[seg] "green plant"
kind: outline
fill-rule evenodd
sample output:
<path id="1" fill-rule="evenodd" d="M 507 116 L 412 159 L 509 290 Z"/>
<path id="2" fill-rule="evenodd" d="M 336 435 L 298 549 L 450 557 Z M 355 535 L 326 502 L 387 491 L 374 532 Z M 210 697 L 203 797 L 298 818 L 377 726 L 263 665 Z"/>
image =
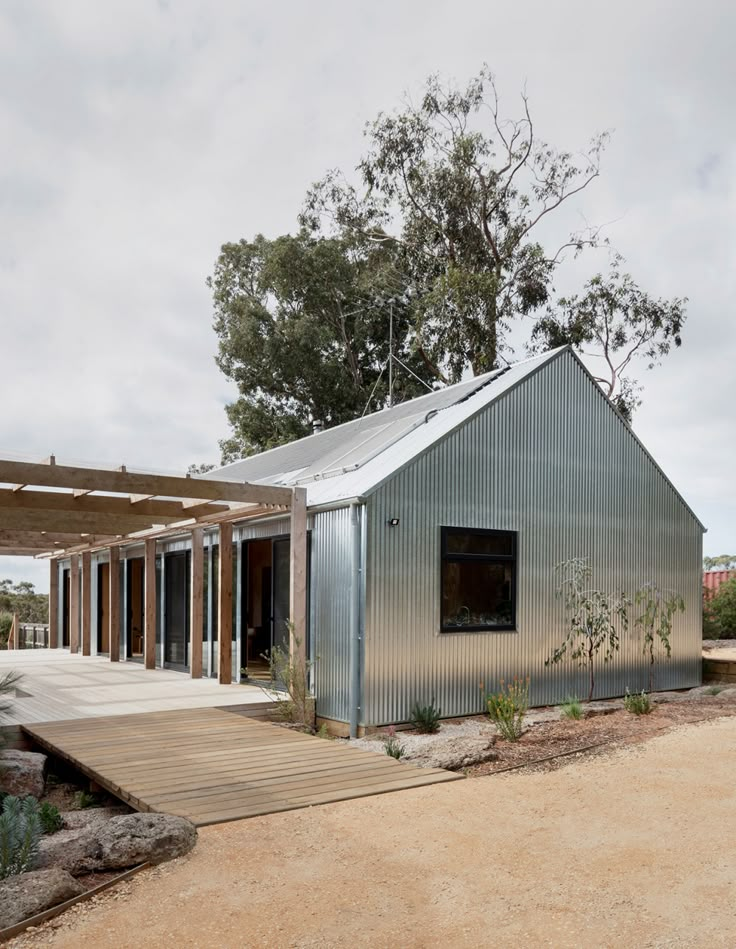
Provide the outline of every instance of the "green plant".
<path id="1" fill-rule="evenodd" d="M 567 658 L 588 669 L 589 681 L 588 701 L 592 700 L 595 688 L 595 664 L 598 654 L 602 653 L 604 663 L 609 661 L 619 649 L 619 637 L 616 620 L 626 629 L 628 625 L 628 601 L 623 594 L 615 595 L 591 588 L 592 570 L 587 558 L 573 558 L 557 565 L 556 571 L 560 579 L 557 594 L 564 602 L 569 618 L 569 628 L 563 641 L 545 661 L 545 666 L 558 663 Z"/>
<path id="2" fill-rule="evenodd" d="M 584 716 L 584 711 L 581 703 L 579 699 L 572 696 L 568 696 L 561 705 L 561 712 L 562 716 L 569 719 L 578 720 L 582 719 Z"/>
<path id="3" fill-rule="evenodd" d="M 328 740 L 332 740 L 327 727 L 327 724 L 323 722 L 320 726 L 316 733 L 316 737 L 322 738 Z"/>
<path id="4" fill-rule="evenodd" d="M 47 802 L 43 802 L 40 806 L 39 811 L 39 817 L 43 833 L 49 835 L 53 834 L 62 829 L 63 825 L 63 819 L 57 807 Z"/>
<path id="5" fill-rule="evenodd" d="M 508 741 L 517 741 L 521 736 L 523 729 L 523 720 L 528 707 L 529 686 L 530 682 L 529 677 L 522 679 L 515 676 L 511 683 L 507 683 L 501 678 L 499 691 L 488 695 L 486 701 L 489 716 L 496 726 L 501 736 Z"/>
<path id="6" fill-rule="evenodd" d="M 722 639 L 736 636 L 736 577 L 722 583 L 712 597 L 704 603 L 704 631 L 708 633 L 706 638 Z"/>
<path id="7" fill-rule="evenodd" d="M 101 800 L 99 795 L 81 790 L 76 794 L 76 804 L 78 809 L 86 809 L 101 806 Z"/>
<path id="8" fill-rule="evenodd" d="M 644 690 L 640 693 L 630 693 L 627 688 L 624 698 L 624 706 L 627 711 L 635 715 L 642 715 L 649 714 L 652 710 L 652 704 L 650 698 Z"/>
<path id="9" fill-rule="evenodd" d="M 290 652 L 276 645 L 270 653 L 261 655 L 269 664 L 270 687 L 264 689 L 269 696 L 278 699 L 276 712 L 279 718 L 283 721 L 295 724 L 302 724 L 312 730 L 315 722 L 315 701 L 309 689 L 309 676 L 314 660 L 292 659 Z M 300 655 L 301 640 L 293 635 L 293 623 L 286 621 L 295 652 Z M 288 697 L 283 697 L 284 690 Z"/>
<path id="10" fill-rule="evenodd" d="M 0 879 L 32 869 L 37 859 L 39 840 L 41 833 L 41 823 L 39 815 L 38 801 L 30 796 L 22 800 L 10 795 L 4 799 L 0 816 Z"/>
<path id="11" fill-rule="evenodd" d="M 420 705 L 418 701 L 415 701 L 410 712 L 410 720 L 419 733 L 426 734 L 434 734 L 439 731 L 440 725 L 441 709 L 434 704 L 434 695 L 431 701 L 428 705 Z"/>
<path id="12" fill-rule="evenodd" d="M 715 696 L 719 694 L 724 690 L 725 686 L 714 685 L 705 689 L 705 694 L 712 696 Z"/>
<path id="13" fill-rule="evenodd" d="M 391 726 L 382 738 L 385 754 L 397 760 L 404 756 L 404 746 L 401 744 L 396 736 L 395 728 Z"/>
<path id="14" fill-rule="evenodd" d="M 654 667 L 659 645 L 669 660 L 672 651 L 670 640 L 674 616 L 678 612 L 684 612 L 685 606 L 683 598 L 678 594 L 669 590 L 662 590 L 654 583 L 646 583 L 635 593 L 635 601 L 638 607 L 642 608 L 642 614 L 635 619 L 635 625 L 643 631 L 643 653 L 649 659 L 648 689 L 651 693 L 653 687 Z"/>

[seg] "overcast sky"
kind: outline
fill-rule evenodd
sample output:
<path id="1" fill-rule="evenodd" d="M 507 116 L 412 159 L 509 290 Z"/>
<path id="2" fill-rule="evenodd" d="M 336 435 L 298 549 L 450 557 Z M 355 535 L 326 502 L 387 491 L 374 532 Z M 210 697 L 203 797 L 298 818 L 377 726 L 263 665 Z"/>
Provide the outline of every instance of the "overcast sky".
<path id="1" fill-rule="evenodd" d="M 508 113 L 516 114 L 519 90 L 526 84 L 538 132 L 557 147 L 578 148 L 597 130 L 615 129 L 599 181 L 580 199 L 576 212 L 592 223 L 612 222 L 607 232 L 637 280 L 656 295 L 690 297 L 683 347 L 661 368 L 645 375 L 645 399 L 634 428 L 706 525 L 705 553 L 736 552 L 734 365 L 736 358 L 736 239 L 735 58 L 736 7 L 728 2 L 575 2 L 324 2 L 159 2 L 139 0 L 0 0 L 0 397 L 0 453 L 168 469 L 218 459 L 218 440 L 228 435 L 224 406 L 235 394 L 215 366 L 211 303 L 205 283 L 222 242 L 292 231 L 306 188 L 330 167 L 353 168 L 361 154 L 363 124 L 436 71 L 464 81 L 485 62 L 495 71 Z M 29 577 L 46 587 L 46 569 L 27 561 L 4 561 L 0 576 Z"/>

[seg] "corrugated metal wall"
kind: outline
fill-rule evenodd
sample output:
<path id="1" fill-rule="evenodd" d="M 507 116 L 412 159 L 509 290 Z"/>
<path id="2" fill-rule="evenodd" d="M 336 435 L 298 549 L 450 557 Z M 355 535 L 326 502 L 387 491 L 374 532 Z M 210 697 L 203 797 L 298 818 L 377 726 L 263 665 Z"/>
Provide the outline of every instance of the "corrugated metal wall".
<path id="1" fill-rule="evenodd" d="M 545 668 L 544 660 L 565 635 L 564 610 L 555 595 L 554 565 L 572 556 L 589 556 L 595 571 L 594 586 L 631 593 L 647 580 L 678 591 L 686 601 L 686 613 L 677 617 L 673 638 L 673 658 L 657 666 L 657 688 L 694 686 L 700 682 L 702 533 L 698 523 L 571 355 L 566 352 L 386 483 L 369 501 L 364 662 L 364 724 L 383 724 L 406 720 L 413 701 L 435 698 L 445 716 L 473 713 L 482 710 L 480 681 L 490 690 L 501 677 L 530 675 L 532 705 L 561 701 L 567 694 L 587 695 L 586 673 L 568 664 Z M 440 529 L 441 525 L 518 530 L 517 632 L 440 633 Z M 615 659 L 598 670 L 596 697 L 610 696 L 647 686 L 640 644 L 629 631 Z M 401 518 L 398 527 L 386 526 L 391 517 Z"/>
<path id="2" fill-rule="evenodd" d="M 349 657 L 350 639 L 351 541 L 350 508 L 342 509 L 315 514 L 311 541 L 311 621 L 314 682 L 318 716 L 347 722 L 349 716 Z"/>

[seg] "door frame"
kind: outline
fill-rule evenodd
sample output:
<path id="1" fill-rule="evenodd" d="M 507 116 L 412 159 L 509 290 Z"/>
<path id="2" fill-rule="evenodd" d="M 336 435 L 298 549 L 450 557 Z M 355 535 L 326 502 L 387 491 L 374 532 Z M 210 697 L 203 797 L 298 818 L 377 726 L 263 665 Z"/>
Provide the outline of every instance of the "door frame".
<path id="1" fill-rule="evenodd" d="M 248 548 L 251 543 L 270 542 L 271 548 L 271 593 L 269 609 L 270 645 L 269 652 L 273 648 L 274 638 L 274 605 L 276 593 L 276 583 L 274 567 L 274 546 L 276 542 L 290 540 L 292 535 L 288 532 L 262 537 L 253 537 L 238 541 L 242 548 L 240 581 L 241 591 L 240 613 L 242 617 L 240 635 L 241 665 L 245 665 L 245 659 L 247 655 L 248 601 L 249 594 L 248 583 L 249 565 Z M 308 528 L 307 535 L 307 609 L 306 656 L 311 659 L 312 636 L 311 631 L 311 539 L 312 531 Z"/>
<path id="2" fill-rule="evenodd" d="M 163 569 L 161 586 L 162 608 L 162 627 L 161 631 L 162 647 L 162 667 L 176 671 L 185 672 L 190 672 L 191 596 L 191 560 L 192 552 L 189 548 L 184 550 L 164 552 L 162 555 L 163 559 Z M 166 586 L 168 571 L 166 565 L 166 558 L 183 556 L 185 561 L 185 596 L 184 611 L 185 625 L 184 648 L 185 660 L 184 664 L 171 662 L 166 659 L 168 640 L 168 624 L 170 604 Z"/>

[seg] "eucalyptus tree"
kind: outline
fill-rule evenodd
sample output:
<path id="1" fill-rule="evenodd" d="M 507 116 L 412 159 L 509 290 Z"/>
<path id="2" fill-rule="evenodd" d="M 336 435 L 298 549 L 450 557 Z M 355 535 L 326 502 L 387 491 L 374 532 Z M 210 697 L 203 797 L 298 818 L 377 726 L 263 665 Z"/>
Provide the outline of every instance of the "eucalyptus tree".
<path id="1" fill-rule="evenodd" d="M 304 231 L 270 240 L 262 236 L 223 245 L 208 285 L 213 292 L 215 315 L 214 327 L 218 337 L 217 365 L 237 386 L 238 396 L 226 409 L 233 435 L 220 445 L 224 462 L 310 434 L 315 421 L 334 426 L 385 406 L 390 398 L 397 402 L 428 390 L 420 375 L 428 375 L 412 345 L 413 331 L 406 295 L 397 274 L 395 249 L 390 245 L 373 244 L 349 235 L 331 238 L 316 237 Z M 390 346 L 398 367 L 390 391 L 388 366 Z"/>

